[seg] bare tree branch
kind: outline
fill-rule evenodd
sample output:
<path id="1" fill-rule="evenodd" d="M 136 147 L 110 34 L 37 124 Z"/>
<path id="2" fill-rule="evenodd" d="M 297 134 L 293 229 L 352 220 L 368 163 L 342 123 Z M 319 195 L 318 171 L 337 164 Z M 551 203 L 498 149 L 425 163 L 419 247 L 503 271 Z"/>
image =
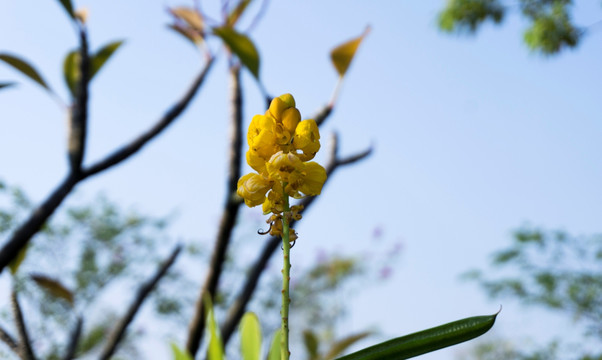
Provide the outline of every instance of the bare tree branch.
<path id="1" fill-rule="evenodd" d="M 14 289 L 11 294 L 11 302 L 14 320 L 16 325 L 19 337 L 18 353 L 21 359 L 28 360 L 35 360 L 35 358 L 31 345 L 26 326 L 24 320 L 22 311 L 18 301 L 17 294 Z"/>
<path id="2" fill-rule="evenodd" d="M 255 262 L 248 275 L 242 290 L 229 310 L 227 318 L 221 328 L 222 341 L 225 346 L 233 334 L 240 320 L 244 314 L 247 305 L 256 289 L 259 279 L 272 255 L 278 248 L 282 240 L 278 237 L 270 237 L 266 243 L 259 257 Z M 327 181 L 338 167 L 352 164 L 365 158 L 371 154 L 372 147 L 356 155 L 340 159 L 337 154 L 338 150 L 338 143 L 337 136 L 333 134 L 332 143 L 331 158 L 326 167 L 328 176 Z M 307 210 L 314 201 L 316 197 L 306 197 L 300 203 L 304 208 L 303 213 Z M 290 225 L 292 228 L 297 221 L 291 221 Z"/>
<path id="3" fill-rule="evenodd" d="M 242 95 L 240 81 L 240 67 L 231 67 L 230 73 L 231 83 L 231 133 L 227 195 L 212 255 L 210 266 L 203 286 L 195 306 L 195 312 L 189 326 L 186 348 L 194 358 L 199 348 L 204 334 L 206 313 L 203 300 L 208 295 L 213 302 L 222 272 L 227 250 L 236 218 L 242 203 L 236 194 L 238 180 L 241 175 L 242 143 L 243 136 L 242 127 Z"/>
<path id="4" fill-rule="evenodd" d="M 80 174 L 85 151 L 88 116 L 88 103 L 90 71 L 90 60 L 89 56 L 87 36 L 84 25 L 80 25 L 79 33 L 80 39 L 80 46 L 79 53 L 80 57 L 79 66 L 79 71 L 80 77 L 77 83 L 75 102 L 69 110 L 68 139 L 68 154 L 71 172 L 75 174 Z"/>
<path id="5" fill-rule="evenodd" d="M 322 125 L 323 122 L 329 117 L 333 110 L 333 108 L 332 104 L 328 104 L 321 109 L 315 114 L 313 118 L 318 126 Z"/>
<path id="6" fill-rule="evenodd" d="M 0 274 L 8 264 L 41 228 L 75 186 L 79 182 L 111 167 L 125 160 L 140 150 L 144 145 L 157 136 L 180 115 L 189 104 L 203 82 L 213 62 L 212 57 L 206 64 L 189 89 L 184 95 L 153 127 L 125 146 L 97 163 L 79 173 L 71 173 L 66 178 L 42 204 L 34 210 L 26 221 L 18 227 L 0 251 Z"/>
<path id="7" fill-rule="evenodd" d="M 102 360 L 108 360 L 115 352 L 125 333 L 127 328 L 134 318 L 144 301 L 149 295 L 159 281 L 173 264 L 182 249 L 181 245 L 177 245 L 172 252 L 168 259 L 164 262 L 153 276 L 139 288 L 136 296 L 134 300 L 111 334 L 99 358 Z"/>
<path id="8" fill-rule="evenodd" d="M 75 358 L 75 356 L 80 338 L 83 322 L 82 316 L 78 316 L 77 321 L 74 328 L 71 333 L 67 350 L 63 359 L 66 360 L 71 360 Z"/>
<path id="9" fill-rule="evenodd" d="M 0 340 L 4 342 L 11 350 L 17 354 L 19 354 L 19 347 L 16 341 L 13 336 L 10 335 L 4 328 L 0 327 Z"/>

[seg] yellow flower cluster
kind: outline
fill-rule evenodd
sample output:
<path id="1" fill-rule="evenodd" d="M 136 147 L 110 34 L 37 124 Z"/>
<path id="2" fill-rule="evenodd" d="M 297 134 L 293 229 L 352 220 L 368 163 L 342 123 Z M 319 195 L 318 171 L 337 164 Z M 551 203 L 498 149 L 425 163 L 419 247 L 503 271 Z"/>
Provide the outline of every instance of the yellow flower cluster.
<path id="1" fill-rule="evenodd" d="M 258 173 L 251 173 L 243 176 L 239 179 L 237 192 L 244 200 L 247 206 L 252 207 L 262 204 L 264 214 L 273 213 L 268 222 L 272 224 L 270 234 L 279 236 L 277 227 L 281 227 L 281 215 L 285 208 L 285 196 L 296 198 L 319 195 L 326 178 L 326 171 L 322 166 L 312 160 L 320 148 L 320 137 L 317 125 L 314 120 L 301 120 L 300 112 L 295 106 L 295 101 L 292 95 L 286 94 L 274 98 L 265 114 L 254 116 L 249 127 L 247 137 L 249 149 L 246 155 L 247 163 Z M 300 218 L 299 208 L 292 207 L 290 216 Z"/>

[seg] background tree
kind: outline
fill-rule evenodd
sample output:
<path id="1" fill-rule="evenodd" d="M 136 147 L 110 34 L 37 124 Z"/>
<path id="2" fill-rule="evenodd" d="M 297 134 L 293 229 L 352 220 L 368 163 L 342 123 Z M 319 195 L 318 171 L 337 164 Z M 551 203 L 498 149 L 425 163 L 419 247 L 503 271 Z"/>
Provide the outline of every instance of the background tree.
<path id="1" fill-rule="evenodd" d="M 528 27 L 524 32 L 523 37 L 524 41 L 531 50 L 546 55 L 556 54 L 567 48 L 573 48 L 577 46 L 588 32 L 593 31 L 596 24 L 577 25 L 572 20 L 572 14 L 573 0 L 521 0 L 517 3 L 498 0 L 449 0 L 439 15 L 439 26 L 441 30 L 451 33 L 475 33 L 484 23 L 489 21 L 500 24 L 508 14 L 518 10 L 528 23 Z"/>

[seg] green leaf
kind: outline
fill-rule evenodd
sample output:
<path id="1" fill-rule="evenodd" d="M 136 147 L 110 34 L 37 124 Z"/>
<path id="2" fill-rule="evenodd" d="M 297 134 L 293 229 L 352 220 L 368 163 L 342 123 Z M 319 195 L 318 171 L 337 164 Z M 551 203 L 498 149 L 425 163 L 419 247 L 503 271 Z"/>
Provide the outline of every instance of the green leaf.
<path id="1" fill-rule="evenodd" d="M 213 30 L 215 35 L 219 36 L 229 48 L 251 72 L 257 79 L 259 76 L 259 65 L 260 61 L 257 49 L 251 40 L 245 35 L 237 32 L 231 28 L 227 27 L 213 28 Z"/>
<path id="2" fill-rule="evenodd" d="M 77 84 L 81 76 L 80 71 L 81 54 L 76 50 L 69 52 L 65 58 L 63 64 L 63 73 L 65 82 L 73 97 L 74 95 L 75 97 Z M 116 41 L 103 46 L 96 54 L 90 55 L 90 81 L 98 72 L 114 53 L 123 43 L 123 41 Z"/>
<path id="3" fill-rule="evenodd" d="M 75 16 L 71 0 L 59 0 L 61 4 L 71 18 L 75 19 Z"/>
<path id="4" fill-rule="evenodd" d="M 337 341 L 332 345 L 330 349 L 324 357 L 325 360 L 333 359 L 348 348 L 358 341 L 359 341 L 372 334 L 371 332 L 363 332 L 351 335 L 343 338 Z"/>
<path id="5" fill-rule="evenodd" d="M 427 353 L 472 339 L 481 335 L 488 331 L 494 324 L 497 313 L 489 316 L 480 316 L 467 318 L 415 333 L 394 339 L 366 348 L 354 353 L 338 358 L 338 360 L 388 360 L 392 359 L 399 360 L 406 359 Z"/>
<path id="6" fill-rule="evenodd" d="M 16 85 L 16 83 L 12 82 L 0 82 L 0 89 L 5 88 L 6 88 Z"/>
<path id="7" fill-rule="evenodd" d="M 244 360 L 259 360 L 260 358 L 262 335 L 259 321 L 255 313 L 247 312 L 241 320 L 240 328 L 241 344 L 241 353 Z"/>
<path id="8" fill-rule="evenodd" d="M 358 37 L 348 41 L 338 46 L 331 51 L 331 60 L 340 77 L 344 76 L 348 68 L 351 63 L 360 44 L 366 35 L 369 33 L 370 29 L 371 28 L 367 27 L 363 34 Z"/>
<path id="9" fill-rule="evenodd" d="M 64 60 L 63 65 L 63 73 L 65 82 L 72 96 L 75 96 L 77 83 L 79 81 L 80 75 L 79 65 L 80 61 L 80 54 L 75 50 L 68 53 Z"/>
<path id="10" fill-rule="evenodd" d="M 309 359 L 314 359 L 318 358 L 319 341 L 317 337 L 314 332 L 308 329 L 303 331 L 303 341 L 306 349 L 309 355 Z"/>
<path id="11" fill-rule="evenodd" d="M 90 80 L 91 80 L 119 47 L 123 44 L 124 40 L 120 40 L 107 44 L 101 48 L 91 57 L 90 66 Z"/>
<path id="12" fill-rule="evenodd" d="M 57 280 L 51 278 L 43 275 L 34 274 L 30 276 L 34 282 L 49 294 L 54 297 L 66 300 L 69 304 L 73 305 L 74 299 L 73 293 L 69 290 Z"/>
<path id="13" fill-rule="evenodd" d="M 224 352 L 222 343 L 220 338 L 218 329 L 217 324 L 215 320 L 213 309 L 210 297 L 206 296 L 204 299 L 204 303 L 206 311 L 207 317 L 207 325 L 210 336 L 209 343 L 207 351 L 208 356 L 208 360 L 224 360 Z"/>
<path id="14" fill-rule="evenodd" d="M 175 343 L 171 343 L 171 347 L 173 355 L 173 359 L 176 360 L 193 360 L 193 357 L 186 351 L 181 350 Z"/>
<path id="15" fill-rule="evenodd" d="M 4 53 L 0 53 L 0 59 L 34 81 L 47 90 L 47 91 L 52 92 L 51 88 L 47 84 L 35 68 L 26 62 L 26 61 L 15 56 Z"/>
<path id="16" fill-rule="evenodd" d="M 18 269 L 22 263 L 31 244 L 31 243 L 21 248 L 21 249 L 15 258 L 13 258 L 9 264 L 9 268 L 12 275 L 15 275 Z"/>
<path id="17" fill-rule="evenodd" d="M 281 329 L 278 329 L 274 334 L 271 345 L 270 350 L 268 354 L 267 360 L 280 360 L 281 358 Z"/>

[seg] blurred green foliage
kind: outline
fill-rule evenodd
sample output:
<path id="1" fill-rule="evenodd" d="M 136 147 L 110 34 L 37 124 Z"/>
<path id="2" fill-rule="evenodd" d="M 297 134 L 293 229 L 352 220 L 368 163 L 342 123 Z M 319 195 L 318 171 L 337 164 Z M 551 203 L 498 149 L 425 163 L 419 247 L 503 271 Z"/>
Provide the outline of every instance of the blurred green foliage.
<path id="1" fill-rule="evenodd" d="M 448 0 L 446 6 L 439 14 L 438 22 L 441 30 L 450 33 L 475 33 L 487 21 L 492 21 L 497 24 L 503 21 L 507 13 L 511 12 L 517 8 L 529 24 L 524 33 L 524 41 L 532 51 L 545 55 L 551 55 L 556 54 L 567 48 L 573 48 L 579 44 L 587 29 L 576 25 L 571 19 L 573 0 L 520 0 L 516 3 L 506 4 L 499 0 Z"/>

